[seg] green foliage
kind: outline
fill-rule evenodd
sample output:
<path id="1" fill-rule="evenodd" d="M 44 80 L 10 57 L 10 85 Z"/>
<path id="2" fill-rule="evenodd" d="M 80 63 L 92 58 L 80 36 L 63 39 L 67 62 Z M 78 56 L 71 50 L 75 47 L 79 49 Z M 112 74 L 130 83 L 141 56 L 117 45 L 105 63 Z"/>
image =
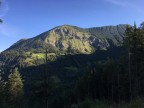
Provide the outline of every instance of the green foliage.
<path id="1" fill-rule="evenodd" d="M 6 96 L 5 98 L 5 83 L 2 79 L 0 75 L 0 106 L 3 107 L 4 107 L 6 103 L 5 100 Z"/>
<path id="2" fill-rule="evenodd" d="M 140 29 L 143 30 L 144 30 L 144 22 L 142 22 L 140 26 Z"/>
<path id="3" fill-rule="evenodd" d="M 79 108 L 92 108 L 93 104 L 93 103 L 90 99 L 86 99 L 86 100 L 81 103 L 80 102 Z"/>
<path id="4" fill-rule="evenodd" d="M 16 103 L 18 103 L 22 98 L 24 93 L 23 88 L 23 81 L 20 74 L 18 70 L 18 68 L 16 68 L 11 72 L 13 73 L 9 73 L 11 74 L 8 76 L 8 80 L 6 84 L 6 90 L 7 98 L 7 102 L 11 104 Z"/>
<path id="5" fill-rule="evenodd" d="M 97 100 L 94 101 L 90 99 L 85 99 L 84 101 L 79 104 L 78 108 L 112 108 L 112 104 L 111 103 L 104 100 L 101 101 Z"/>
<path id="6" fill-rule="evenodd" d="M 144 68 L 143 70 L 144 61 L 143 57 L 144 53 L 144 34 L 143 30 L 140 29 L 136 27 L 136 23 L 134 26 L 135 27 L 127 27 L 126 31 L 126 35 L 127 35 L 125 38 L 125 44 L 127 47 L 129 59 L 128 58 L 129 62 L 129 75 L 130 79 L 129 79 L 130 84 L 131 98 L 134 97 L 135 97 L 139 96 L 141 89 L 140 91 L 139 85 L 143 79 L 143 74 Z M 131 83 L 133 82 L 134 84 Z"/>
<path id="7" fill-rule="evenodd" d="M 7 82 L 1 79 L 0 80 L 0 107 L 3 108 L 17 108 L 21 107 L 22 108 L 21 104 L 23 103 L 23 97 L 24 93 L 23 88 L 23 83 L 21 77 L 21 76 L 18 71 L 16 67 L 10 75 L 9 74 L 8 80 Z"/>
<path id="8" fill-rule="evenodd" d="M 129 103 L 122 104 L 120 108 L 143 108 L 144 106 L 144 102 L 143 101 L 144 99 L 140 97 L 137 98 Z"/>

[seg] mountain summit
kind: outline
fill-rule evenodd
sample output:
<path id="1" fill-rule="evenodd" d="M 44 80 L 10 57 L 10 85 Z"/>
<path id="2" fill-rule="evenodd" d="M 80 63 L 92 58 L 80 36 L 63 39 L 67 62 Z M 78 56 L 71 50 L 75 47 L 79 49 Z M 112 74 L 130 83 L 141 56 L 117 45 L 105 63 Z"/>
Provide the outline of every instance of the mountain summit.
<path id="1" fill-rule="evenodd" d="M 28 51 L 43 52 L 43 51 L 46 46 L 49 50 L 49 52 L 61 51 L 70 52 L 76 51 L 80 53 L 90 53 L 97 49 L 106 49 L 113 46 L 119 46 L 121 43 L 124 36 L 124 32 L 126 28 L 126 25 L 109 26 L 101 27 L 88 28 L 86 29 L 74 26 L 66 25 L 62 25 L 64 26 L 59 26 L 52 29 L 37 36 L 33 38 L 27 39 L 22 39 L 17 42 L 8 49 L 5 51 L 13 50 L 17 51 L 19 50 Z"/>

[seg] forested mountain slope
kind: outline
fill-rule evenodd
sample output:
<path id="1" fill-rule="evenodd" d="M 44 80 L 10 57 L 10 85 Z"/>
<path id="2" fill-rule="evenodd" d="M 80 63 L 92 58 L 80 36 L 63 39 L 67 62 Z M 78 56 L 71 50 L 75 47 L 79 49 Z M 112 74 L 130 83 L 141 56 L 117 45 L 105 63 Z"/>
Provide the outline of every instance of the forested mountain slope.
<path id="1" fill-rule="evenodd" d="M 59 26 L 54 28 L 35 37 L 28 39 L 22 39 L 20 40 L 14 44 L 9 48 L 0 54 L 0 64 L 8 66 L 13 67 L 17 65 L 22 65 L 23 67 L 28 66 L 34 65 L 43 64 L 45 56 L 44 52 L 47 48 L 48 50 L 48 55 L 50 59 L 49 61 L 51 61 L 55 60 L 58 56 L 62 55 L 73 54 L 90 54 L 94 52 L 99 49 L 100 50 L 106 50 L 113 47 L 117 46 L 121 46 L 127 25 L 108 26 L 100 27 L 86 28 L 82 28 L 74 26 L 66 25 L 62 25 L 64 26 Z"/>

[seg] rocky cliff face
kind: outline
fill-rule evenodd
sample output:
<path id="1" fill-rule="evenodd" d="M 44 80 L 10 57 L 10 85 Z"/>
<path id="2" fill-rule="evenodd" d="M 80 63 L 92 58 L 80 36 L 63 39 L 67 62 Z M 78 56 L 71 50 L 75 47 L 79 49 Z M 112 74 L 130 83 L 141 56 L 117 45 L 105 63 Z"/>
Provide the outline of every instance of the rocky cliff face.
<path id="1" fill-rule="evenodd" d="M 54 46 L 60 50 L 67 51 L 74 50 L 78 51 L 82 53 L 88 53 L 92 52 L 93 48 L 91 45 L 91 42 L 90 37 L 91 37 L 90 33 L 83 30 L 84 31 L 75 28 L 71 26 L 63 25 L 65 26 L 63 26 L 56 28 L 49 32 L 49 35 L 45 37 L 45 38 L 44 42 L 48 44 L 50 44 Z"/>

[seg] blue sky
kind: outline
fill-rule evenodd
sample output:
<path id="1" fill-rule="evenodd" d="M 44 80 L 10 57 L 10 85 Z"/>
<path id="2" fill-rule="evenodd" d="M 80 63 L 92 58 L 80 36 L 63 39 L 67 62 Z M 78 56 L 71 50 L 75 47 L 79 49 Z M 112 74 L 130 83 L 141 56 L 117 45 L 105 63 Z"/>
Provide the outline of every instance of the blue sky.
<path id="1" fill-rule="evenodd" d="M 89 27 L 93 27 L 109 25 L 126 24 L 133 24 L 135 20 L 136 21 L 138 25 L 143 21 L 144 21 L 144 8 L 143 3 L 144 5 L 144 0 L 1 0 L 4 2 L 3 3 L 0 9 L 0 17 L 4 20 L 3 24 L 0 24 L 0 51 L 4 50 L 20 39 L 23 38 L 28 38 L 33 37 L 56 26 L 62 25 L 66 24 L 73 25 L 85 28 Z"/>

